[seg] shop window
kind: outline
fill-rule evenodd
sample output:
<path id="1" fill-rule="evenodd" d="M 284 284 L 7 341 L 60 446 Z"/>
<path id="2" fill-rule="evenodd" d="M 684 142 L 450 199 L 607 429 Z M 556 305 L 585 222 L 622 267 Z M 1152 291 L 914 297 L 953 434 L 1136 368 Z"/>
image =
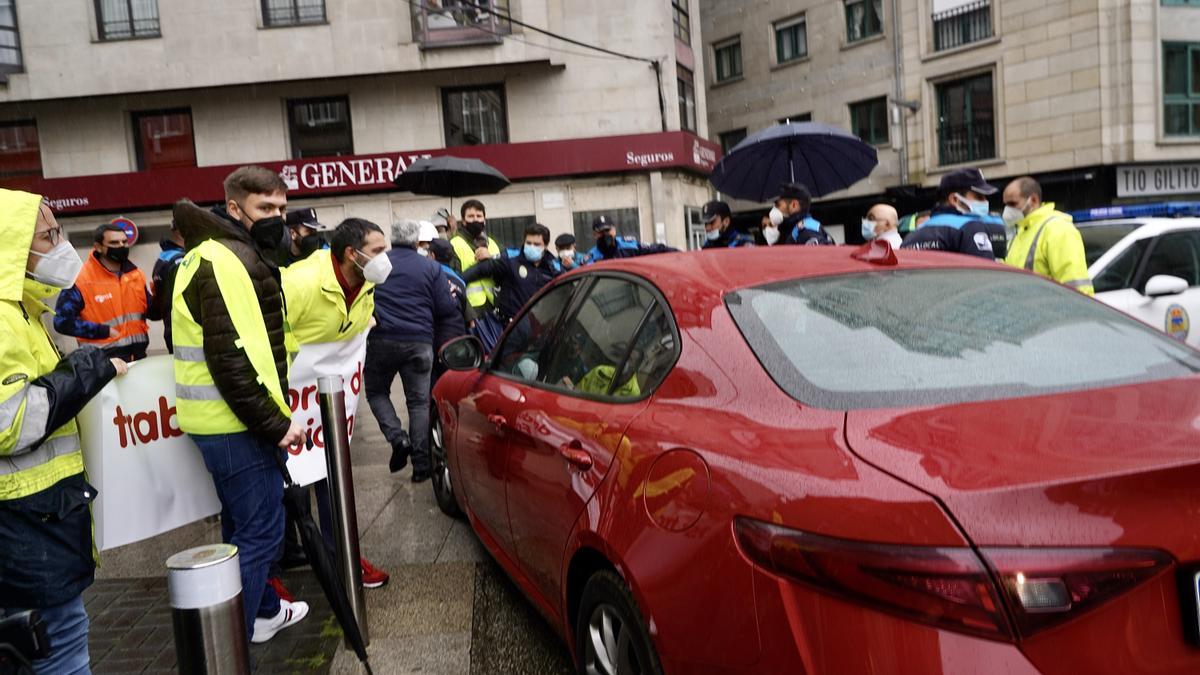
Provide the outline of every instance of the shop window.
<path id="1" fill-rule="evenodd" d="M 536 216 L 521 216 L 487 219 L 487 234 L 494 239 L 502 249 L 519 249 L 523 247 L 525 228 L 536 223 Z"/>
<path id="2" fill-rule="evenodd" d="M 501 42 L 503 36 L 511 32 L 508 0 L 426 0 L 422 2 L 411 2 L 414 35 L 423 47 L 439 47 Z"/>
<path id="3" fill-rule="evenodd" d="M 0 177 L 42 176 L 42 168 L 38 135 L 36 123 L 32 120 L 0 123 Z"/>
<path id="4" fill-rule="evenodd" d="M 672 4 L 672 8 L 674 29 L 674 34 L 676 38 L 685 43 L 690 44 L 690 18 L 688 8 L 688 0 L 671 0 Z"/>
<path id="5" fill-rule="evenodd" d="M 1200 43 L 1164 43 L 1163 74 L 1164 135 L 1172 136 L 1200 136 Z"/>
<path id="6" fill-rule="evenodd" d="M 132 119 L 135 142 L 135 150 L 138 170 L 149 170 L 169 168 L 196 167 L 196 158 L 191 111 L 187 109 L 145 111 L 132 113 Z"/>
<path id="7" fill-rule="evenodd" d="M 812 112 L 808 112 L 804 113 L 800 113 L 792 116 L 782 118 L 777 121 L 780 124 L 812 122 Z"/>
<path id="8" fill-rule="evenodd" d="M 740 37 L 717 44 L 714 48 L 715 82 L 719 83 L 739 78 L 743 75 L 741 43 Z"/>
<path id="9" fill-rule="evenodd" d="M 262 0 L 263 24 L 267 27 L 279 27 L 312 24 L 321 24 L 326 22 L 325 0 Z"/>
<path id="10" fill-rule="evenodd" d="M 870 37 L 882 34 L 882 0 L 845 0 L 845 14 L 847 26 L 847 40 L 852 43 Z"/>
<path id="11" fill-rule="evenodd" d="M 138 38 L 160 37 L 160 26 L 157 0 L 95 0 L 99 39 L 105 41 Z"/>
<path id="12" fill-rule="evenodd" d="M 323 98 L 294 99 L 287 102 L 292 155 L 293 159 L 348 155 L 354 154 L 352 131 L 348 96 Z"/>
<path id="13" fill-rule="evenodd" d="M 490 85 L 481 87 L 447 89 L 443 90 L 443 111 L 446 147 L 470 145 L 508 143 L 508 135 L 505 91 L 503 85 Z"/>
<path id="14" fill-rule="evenodd" d="M 696 126 L 695 91 L 694 87 L 693 72 L 681 66 L 678 69 L 678 100 L 681 130 L 695 132 Z"/>
<path id="15" fill-rule="evenodd" d="M 14 0 L 0 0 L 0 74 L 18 72 L 23 71 L 23 65 Z"/>
<path id="16" fill-rule="evenodd" d="M 629 208 L 619 208 L 588 211 L 577 211 L 572 214 L 574 234 L 577 240 L 577 250 L 586 253 L 594 244 L 592 222 L 601 215 L 607 216 L 616 227 L 618 236 L 631 236 L 640 239 L 639 210 L 635 207 Z"/>
<path id="17" fill-rule="evenodd" d="M 730 153 L 737 144 L 746 138 L 747 132 L 746 128 L 742 128 L 719 134 L 719 142 L 724 156 Z"/>
<path id="18" fill-rule="evenodd" d="M 882 145 L 888 143 L 888 126 L 887 103 L 885 96 L 849 105 L 851 124 L 851 131 L 865 142 L 874 145 Z"/>
<path id="19" fill-rule="evenodd" d="M 935 51 L 951 49 L 989 38 L 993 35 L 992 29 L 990 0 L 978 0 L 973 2 L 960 3 L 956 6 L 933 14 L 932 19 Z"/>
<path id="20" fill-rule="evenodd" d="M 940 165 L 948 165 L 994 158 L 996 154 L 995 146 L 993 86 L 991 73 L 937 84 L 938 123 L 937 128 Z"/>
<path id="21" fill-rule="evenodd" d="M 807 45 L 806 22 L 804 15 L 774 24 L 774 28 L 776 55 L 776 63 L 782 64 L 797 60 L 807 56 Z"/>

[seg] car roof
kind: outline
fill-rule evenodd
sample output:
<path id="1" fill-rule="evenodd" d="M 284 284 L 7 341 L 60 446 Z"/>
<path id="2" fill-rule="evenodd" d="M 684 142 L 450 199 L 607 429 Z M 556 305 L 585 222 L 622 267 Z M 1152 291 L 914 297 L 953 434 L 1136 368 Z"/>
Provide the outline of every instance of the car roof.
<path id="1" fill-rule="evenodd" d="M 663 293 L 679 315 L 683 303 L 698 308 L 717 304 L 723 295 L 731 291 L 788 280 L 843 274 L 901 270 L 946 269 L 980 269 L 1025 272 L 1002 264 L 971 256 L 950 253 L 904 250 L 896 252 L 898 265 L 888 266 L 864 262 L 851 257 L 857 246 L 786 246 L 762 246 L 657 254 L 600 262 L 581 268 L 578 273 L 609 271 L 626 272 L 648 279 Z"/>
<path id="2" fill-rule="evenodd" d="M 1113 219 L 1092 221 L 1075 224 L 1080 230 L 1084 230 L 1097 227 L 1118 225 L 1135 227 L 1131 233 L 1138 239 L 1155 236 L 1167 232 L 1179 230 L 1200 228 L 1200 218 L 1193 217 L 1173 218 L 1148 217 L 1142 218 Z"/>

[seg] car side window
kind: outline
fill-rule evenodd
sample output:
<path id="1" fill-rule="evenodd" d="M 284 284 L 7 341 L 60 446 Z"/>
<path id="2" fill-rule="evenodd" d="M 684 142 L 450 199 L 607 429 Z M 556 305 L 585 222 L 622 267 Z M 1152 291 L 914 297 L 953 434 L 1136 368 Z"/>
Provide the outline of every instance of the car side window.
<path id="1" fill-rule="evenodd" d="M 641 392 L 646 393 L 654 390 L 666 376 L 675 362 L 677 351 L 677 340 L 671 319 L 662 304 L 656 302 L 644 321 L 634 341 L 634 345 L 617 380 L 623 382 L 632 380 L 636 382 Z"/>
<path id="2" fill-rule="evenodd" d="M 548 385 L 595 396 L 609 396 L 617 398 L 640 398 L 643 392 L 642 386 L 635 374 L 625 369 L 619 378 L 617 372 L 625 362 L 639 329 L 656 302 L 650 291 L 641 285 L 625 279 L 610 277 L 599 277 L 577 309 L 564 325 L 557 341 L 559 346 L 541 380 Z"/>
<path id="3" fill-rule="evenodd" d="M 1145 283 L 1155 275 L 1168 275 L 1183 279 L 1192 287 L 1200 285 L 1200 231 L 1179 231 L 1164 234 L 1158 238 L 1147 261 L 1145 273 L 1141 277 L 1139 290 L 1144 289 Z"/>
<path id="4" fill-rule="evenodd" d="M 555 287 L 542 296 L 523 314 L 515 320 L 515 324 L 495 351 L 492 361 L 492 370 L 516 376 L 527 381 L 537 381 L 549 357 L 550 338 L 557 323 L 569 305 L 579 281 L 572 281 Z"/>
<path id="5" fill-rule="evenodd" d="M 1143 239 L 1133 243 L 1097 275 L 1094 281 L 1094 289 L 1096 293 L 1125 289 L 1131 287 L 1140 262 L 1148 246 L 1150 239 Z"/>

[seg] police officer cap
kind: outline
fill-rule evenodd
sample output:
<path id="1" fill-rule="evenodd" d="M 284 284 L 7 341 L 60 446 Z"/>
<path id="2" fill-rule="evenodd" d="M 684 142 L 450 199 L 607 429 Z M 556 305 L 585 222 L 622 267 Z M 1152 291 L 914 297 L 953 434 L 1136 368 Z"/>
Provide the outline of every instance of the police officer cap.
<path id="1" fill-rule="evenodd" d="M 804 185 L 800 183 L 785 183 L 780 186 L 780 191 L 776 199 L 797 200 L 806 203 L 811 203 L 812 199 L 809 189 Z"/>
<path id="2" fill-rule="evenodd" d="M 453 246 L 450 241 L 438 238 L 430 241 L 430 252 L 432 256 L 437 262 L 445 264 L 450 264 L 453 256 Z"/>
<path id="3" fill-rule="evenodd" d="M 938 191 L 939 196 L 945 197 L 950 194 L 971 191 L 981 195 L 991 195 L 997 192 L 997 188 L 987 183 L 981 171 L 975 168 L 964 168 L 949 172 L 941 178 Z"/>
<path id="4" fill-rule="evenodd" d="M 605 215 L 600 215 L 592 221 L 592 230 L 601 230 L 616 226 L 609 216 Z"/>
<path id="5" fill-rule="evenodd" d="M 308 227 L 317 231 L 328 231 L 330 228 L 320 223 L 317 219 L 315 209 L 311 208 L 306 208 L 286 212 L 285 222 L 288 227 L 294 227 L 303 226 Z"/>
<path id="6" fill-rule="evenodd" d="M 731 217 L 731 211 L 729 206 L 725 202 L 718 200 L 713 200 L 704 205 L 702 211 L 702 217 L 704 222 L 711 222 L 713 219 L 721 217 Z"/>
<path id="7" fill-rule="evenodd" d="M 576 245 L 576 238 L 571 234 L 565 233 L 558 236 L 554 241 L 555 248 L 559 250 Z"/>

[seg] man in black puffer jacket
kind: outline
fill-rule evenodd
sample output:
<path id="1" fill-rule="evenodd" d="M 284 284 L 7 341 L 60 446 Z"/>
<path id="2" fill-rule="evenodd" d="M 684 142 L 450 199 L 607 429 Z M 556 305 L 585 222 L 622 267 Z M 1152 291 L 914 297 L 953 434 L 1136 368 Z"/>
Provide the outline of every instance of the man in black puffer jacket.
<path id="1" fill-rule="evenodd" d="M 282 243 L 286 186 L 277 174 L 262 167 L 242 167 L 225 179 L 226 204 L 210 213 L 186 201 L 177 204 L 173 213 L 188 251 L 177 272 L 172 307 L 178 425 L 198 444 L 221 502 L 223 540 L 238 547 L 247 634 L 252 642 L 261 643 L 307 616 L 307 604 L 282 600 L 267 581 L 270 564 L 276 559 L 284 535 L 283 484 L 279 466 L 285 449 L 304 442 L 303 427 L 292 420 L 287 398 L 288 361 L 284 304 L 278 268 L 263 257 Z"/>

